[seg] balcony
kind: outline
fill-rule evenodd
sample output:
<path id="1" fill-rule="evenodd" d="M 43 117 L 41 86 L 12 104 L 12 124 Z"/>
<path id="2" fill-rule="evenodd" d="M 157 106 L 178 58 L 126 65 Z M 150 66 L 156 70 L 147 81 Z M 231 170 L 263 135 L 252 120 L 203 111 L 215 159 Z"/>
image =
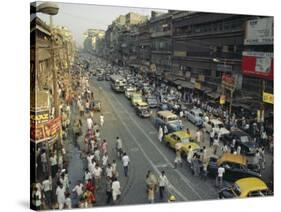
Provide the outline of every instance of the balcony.
<path id="1" fill-rule="evenodd" d="M 154 32 L 152 32 L 151 37 L 154 38 L 168 36 L 172 36 L 172 31 L 170 30 L 168 31 Z"/>

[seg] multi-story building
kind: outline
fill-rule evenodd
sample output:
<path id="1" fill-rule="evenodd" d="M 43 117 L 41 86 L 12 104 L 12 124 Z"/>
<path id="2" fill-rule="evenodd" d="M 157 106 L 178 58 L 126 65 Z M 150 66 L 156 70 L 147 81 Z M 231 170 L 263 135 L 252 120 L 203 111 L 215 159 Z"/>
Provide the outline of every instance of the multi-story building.
<path id="1" fill-rule="evenodd" d="M 104 30 L 96 29 L 87 29 L 89 30 L 85 33 L 86 37 L 84 41 L 84 50 L 91 53 L 96 53 L 97 49 L 98 44 L 99 45 L 101 45 L 97 43 L 101 41 L 105 35 L 105 31 Z"/>
<path id="2" fill-rule="evenodd" d="M 150 27 L 151 49 L 151 64 L 156 67 L 157 72 L 159 73 L 163 73 L 171 70 L 171 65 L 172 59 L 171 61 L 172 39 L 172 13 L 170 12 L 159 15 L 156 15 L 158 14 L 152 12 L 151 18 L 150 21 Z"/>
<path id="3" fill-rule="evenodd" d="M 233 92 L 242 89 L 241 58 L 244 42 L 244 30 L 245 22 L 252 16 L 214 13 L 190 12 L 178 12 L 174 12 L 172 19 L 173 31 L 173 70 L 179 75 L 183 76 L 193 84 L 188 87 L 204 92 L 208 92 L 210 97 L 217 98 L 222 94 L 226 94 L 227 100 L 232 99 Z M 224 80 L 225 78 L 235 79 L 233 84 L 229 86 L 224 86 Z"/>

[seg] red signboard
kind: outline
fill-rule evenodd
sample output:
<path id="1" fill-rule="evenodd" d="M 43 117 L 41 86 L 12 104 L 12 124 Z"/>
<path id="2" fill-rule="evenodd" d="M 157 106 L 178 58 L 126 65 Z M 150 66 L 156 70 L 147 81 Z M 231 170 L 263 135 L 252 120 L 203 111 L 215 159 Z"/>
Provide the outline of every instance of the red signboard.
<path id="1" fill-rule="evenodd" d="M 233 75 L 224 73 L 222 76 L 222 85 L 229 88 L 230 89 L 236 88 L 235 87 L 235 77 Z"/>
<path id="2" fill-rule="evenodd" d="M 56 119 L 51 120 L 46 123 L 42 123 L 38 124 L 35 123 L 31 124 L 31 129 L 30 127 L 31 133 L 30 131 L 31 136 L 31 139 L 37 143 L 48 140 L 55 137 L 59 131 L 61 126 L 61 117 L 57 117 Z"/>
<path id="3" fill-rule="evenodd" d="M 273 55 L 272 53 L 254 52 L 243 52 L 242 65 L 242 70 L 244 75 L 252 76 L 264 79 L 273 80 Z"/>

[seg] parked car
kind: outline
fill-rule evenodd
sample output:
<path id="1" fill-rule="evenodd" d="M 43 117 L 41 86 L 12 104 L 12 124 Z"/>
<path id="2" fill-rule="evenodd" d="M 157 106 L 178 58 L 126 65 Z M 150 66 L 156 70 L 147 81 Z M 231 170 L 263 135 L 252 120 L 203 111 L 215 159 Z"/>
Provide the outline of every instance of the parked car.
<path id="1" fill-rule="evenodd" d="M 129 99 L 131 99 L 132 94 L 136 92 L 136 88 L 132 86 L 128 86 L 125 91 L 125 96 Z"/>
<path id="2" fill-rule="evenodd" d="M 154 121 L 155 126 L 159 129 L 160 125 L 163 129 L 165 125 L 166 126 L 168 130 L 169 133 L 181 130 L 183 129 L 183 125 L 181 121 L 176 114 L 171 113 L 173 112 L 167 111 L 158 111 L 156 115 L 156 117 Z"/>
<path id="3" fill-rule="evenodd" d="M 151 116 L 151 112 L 147 103 L 145 102 L 138 102 L 135 107 L 136 113 L 139 116 L 145 118 L 147 118 Z"/>
<path id="4" fill-rule="evenodd" d="M 198 127 L 202 126 L 203 124 L 203 113 L 201 109 L 197 108 L 194 108 L 192 109 L 186 113 L 186 116 L 189 121 Z"/>
<path id="5" fill-rule="evenodd" d="M 235 150 L 239 145 L 241 148 L 241 153 L 247 155 L 255 155 L 256 145 L 251 138 L 247 133 L 239 129 L 234 129 L 229 133 L 222 136 L 221 139 L 224 144 L 228 145 L 232 144 L 233 139 L 235 139 L 236 140 L 235 145 Z"/>
<path id="6" fill-rule="evenodd" d="M 210 159 L 207 167 L 208 173 L 211 176 L 216 176 L 217 174 L 218 168 L 221 166 L 225 168 L 225 172 L 223 176 L 224 179 L 233 182 L 239 179 L 247 177 L 254 177 L 261 178 L 261 175 L 258 173 L 253 171 L 247 167 L 246 160 L 247 162 L 246 156 L 241 155 L 237 155 L 229 153 L 224 153 L 218 160 L 218 158 L 214 156 L 210 157 Z"/>
<path id="7" fill-rule="evenodd" d="M 158 104 L 156 96 L 148 96 L 147 98 L 147 102 L 150 108 L 155 108 L 159 105 Z"/>
<path id="8" fill-rule="evenodd" d="M 189 150 L 189 146 L 191 146 L 191 150 L 195 152 L 199 150 L 200 149 L 200 145 L 199 147 L 198 143 L 192 141 L 191 138 L 190 134 L 187 133 L 187 132 L 180 130 L 181 131 L 176 131 L 172 133 L 168 134 L 164 136 L 164 142 L 168 145 L 173 149 L 180 149 L 180 150 L 183 155 L 187 155 L 187 154 Z"/>
<path id="9" fill-rule="evenodd" d="M 133 93 L 131 96 L 131 102 L 133 106 L 136 106 L 136 104 L 143 101 L 142 96 L 140 93 Z"/>
<path id="10" fill-rule="evenodd" d="M 232 186 L 228 186 L 224 188 L 219 191 L 219 197 L 220 199 L 231 198 L 237 198 L 256 197 L 272 195 L 268 187 L 264 181 L 258 178 L 254 177 L 246 177 L 248 178 L 243 178 L 236 181 Z"/>
<path id="11" fill-rule="evenodd" d="M 97 79 L 98 81 L 102 81 L 106 79 L 105 78 L 104 74 L 98 73 L 97 75 Z"/>
<path id="12" fill-rule="evenodd" d="M 204 122 L 204 126 L 206 130 L 207 133 L 210 133 L 213 128 L 215 132 L 222 136 L 222 135 L 229 134 L 230 132 L 230 131 L 226 129 L 222 121 L 221 121 L 217 119 L 212 119 L 207 122 Z"/>

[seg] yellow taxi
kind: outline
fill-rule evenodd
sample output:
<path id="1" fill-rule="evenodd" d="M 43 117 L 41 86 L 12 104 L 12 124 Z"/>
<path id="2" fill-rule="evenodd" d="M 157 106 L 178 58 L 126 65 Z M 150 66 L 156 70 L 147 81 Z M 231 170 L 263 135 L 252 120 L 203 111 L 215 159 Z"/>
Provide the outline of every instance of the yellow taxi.
<path id="1" fill-rule="evenodd" d="M 192 151 L 196 151 L 200 149 L 200 146 L 195 142 L 193 142 L 191 136 L 187 132 L 180 130 L 166 135 L 165 137 L 164 135 L 164 140 L 166 143 L 168 145 L 173 149 L 177 150 L 178 149 L 182 152 L 180 153 L 187 155 L 188 151 L 189 151 L 189 146 L 191 146 L 191 149 Z"/>
<path id="2" fill-rule="evenodd" d="M 133 106 L 135 106 L 139 103 L 143 102 L 142 95 L 139 93 L 133 93 L 131 96 L 131 102 Z"/>
<path id="3" fill-rule="evenodd" d="M 248 177 L 246 178 L 242 178 L 238 180 L 230 187 L 223 188 L 223 189 L 219 191 L 219 198 L 223 199 L 224 198 L 241 198 L 252 197 L 265 196 L 270 195 L 270 192 L 268 187 L 264 181 L 259 178 L 253 177 Z"/>

